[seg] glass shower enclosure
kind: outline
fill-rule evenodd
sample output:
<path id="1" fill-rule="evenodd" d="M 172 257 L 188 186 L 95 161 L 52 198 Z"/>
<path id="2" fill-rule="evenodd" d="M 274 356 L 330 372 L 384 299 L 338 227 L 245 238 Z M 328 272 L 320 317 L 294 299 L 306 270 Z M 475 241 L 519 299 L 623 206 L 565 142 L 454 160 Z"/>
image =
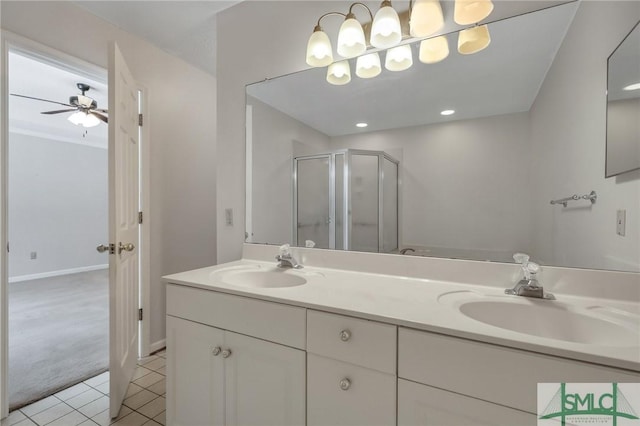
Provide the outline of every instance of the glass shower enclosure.
<path id="1" fill-rule="evenodd" d="M 346 149 L 323 154 L 295 157 L 293 168 L 293 189 L 294 221 L 293 238 L 296 245 L 302 247 L 308 246 L 313 242 L 314 247 L 347 250 L 373 252 L 390 252 L 398 248 L 398 216 L 399 179 L 398 172 L 399 162 L 385 152 Z"/>

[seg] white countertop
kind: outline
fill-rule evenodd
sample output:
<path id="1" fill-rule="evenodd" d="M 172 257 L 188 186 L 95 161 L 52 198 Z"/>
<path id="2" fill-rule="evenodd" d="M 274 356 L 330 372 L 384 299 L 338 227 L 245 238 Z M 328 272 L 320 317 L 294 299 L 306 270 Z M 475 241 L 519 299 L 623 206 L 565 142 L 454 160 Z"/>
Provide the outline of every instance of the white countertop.
<path id="1" fill-rule="evenodd" d="M 442 281 L 306 266 L 302 269 L 284 273 L 298 274 L 307 280 L 306 284 L 294 287 L 268 288 L 245 287 L 228 284 L 219 279 L 225 272 L 240 269 L 275 270 L 276 263 L 243 259 L 233 262 L 171 275 L 163 277 L 166 282 L 200 288 L 379 321 L 396 325 L 546 354 L 636 371 L 640 371 L 640 300 L 626 301 L 569 295 L 555 293 L 557 300 L 551 301 L 504 295 L 504 287 L 473 285 Z M 461 302 L 481 299 L 511 302 L 521 304 L 552 304 L 557 307 L 575 309 L 608 321 L 625 324 L 627 328 L 637 331 L 635 341 L 609 342 L 607 346 L 580 343 L 525 334 L 486 324 L 467 317 L 457 309 Z"/>

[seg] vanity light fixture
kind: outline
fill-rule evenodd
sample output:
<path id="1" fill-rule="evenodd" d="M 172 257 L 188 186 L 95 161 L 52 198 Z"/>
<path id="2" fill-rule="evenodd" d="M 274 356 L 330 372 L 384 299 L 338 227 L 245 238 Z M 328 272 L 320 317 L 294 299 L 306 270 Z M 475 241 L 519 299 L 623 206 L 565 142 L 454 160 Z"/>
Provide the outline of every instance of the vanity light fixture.
<path id="1" fill-rule="evenodd" d="M 100 120 L 95 116 L 93 114 L 89 114 L 83 111 L 77 111 L 69 116 L 67 120 L 76 125 L 81 125 L 86 128 L 94 127 L 100 124 Z"/>
<path id="2" fill-rule="evenodd" d="M 403 71 L 411 67 L 413 63 L 411 45 L 406 44 L 400 46 L 394 47 L 388 50 L 386 54 L 385 64 L 385 68 L 390 71 Z"/>
<path id="3" fill-rule="evenodd" d="M 639 82 L 627 86 L 622 89 L 625 91 L 629 91 L 640 90 L 640 82 Z"/>
<path id="4" fill-rule="evenodd" d="M 379 54 L 376 52 L 358 57 L 356 63 L 356 75 L 361 78 L 371 78 L 375 77 L 381 73 L 381 64 Z"/>
<path id="5" fill-rule="evenodd" d="M 458 52 L 461 54 L 474 54 L 486 48 L 490 44 L 491 40 L 488 27 L 487 25 L 482 25 L 473 27 L 460 31 L 458 35 Z"/>
<path id="6" fill-rule="evenodd" d="M 440 112 L 441 115 L 446 116 L 453 115 L 455 112 L 455 110 L 450 109 L 448 110 L 444 110 Z"/>
<path id="7" fill-rule="evenodd" d="M 356 127 L 361 128 L 366 128 L 368 125 L 368 123 L 362 122 L 356 124 Z"/>
<path id="8" fill-rule="evenodd" d="M 333 63 L 328 67 L 327 72 L 327 80 L 330 84 L 337 85 L 343 85 L 349 83 L 351 80 L 351 75 L 350 68 L 348 60 L 344 60 L 337 62 Z"/>
<path id="9" fill-rule="evenodd" d="M 411 11 L 409 23 L 410 25 L 410 35 L 417 38 L 429 36 L 433 34 L 444 26 L 444 20 L 442 8 L 439 0 L 415 0 Z"/>
<path id="10" fill-rule="evenodd" d="M 421 41 L 419 55 L 419 59 L 422 63 L 431 64 L 439 62 L 445 59 L 449 54 L 449 46 L 446 36 L 440 36 Z"/>
<path id="11" fill-rule="evenodd" d="M 385 60 L 385 68 L 390 71 L 403 71 L 413 66 L 412 49 L 409 38 L 417 39 L 426 37 L 441 30 L 444 25 L 444 16 L 440 0 L 410 0 L 409 11 L 401 14 L 405 26 L 408 24 L 409 34 L 402 34 L 403 25 L 397 12 L 393 7 L 390 0 L 383 0 L 375 16 L 366 4 L 359 2 L 352 3 L 347 13 L 329 12 L 320 16 L 307 43 L 306 63 L 314 68 L 328 66 L 326 79 L 330 84 L 343 85 L 351 82 L 351 71 L 348 59 L 356 57 L 355 74 L 360 78 L 373 78 L 380 74 L 382 70 L 378 49 L 387 49 Z M 492 0 L 455 0 L 455 21 L 459 24 L 466 22 L 473 24 L 487 17 L 493 9 Z M 463 29 L 458 34 L 458 52 L 462 54 L 470 54 L 478 52 L 487 47 L 491 41 L 487 24 Z M 421 41 L 419 52 L 419 60 L 426 64 L 434 64 L 448 57 L 450 52 L 447 38 L 443 35 Z M 344 18 L 338 34 L 337 53 L 343 58 L 334 63 L 331 41 L 326 33 L 322 30 L 321 22 L 326 16 L 338 15 Z M 353 10 L 357 4 L 366 9 L 371 19 L 370 24 L 364 25 L 357 20 Z M 369 38 L 365 33 L 364 28 L 370 28 Z M 368 47 L 374 50 L 367 54 Z M 406 44 L 400 44 L 404 38 Z"/>
<path id="12" fill-rule="evenodd" d="M 454 9 L 454 21 L 460 25 L 468 25 L 477 23 L 489 16 L 493 10 L 494 6 L 491 0 L 455 0 Z"/>

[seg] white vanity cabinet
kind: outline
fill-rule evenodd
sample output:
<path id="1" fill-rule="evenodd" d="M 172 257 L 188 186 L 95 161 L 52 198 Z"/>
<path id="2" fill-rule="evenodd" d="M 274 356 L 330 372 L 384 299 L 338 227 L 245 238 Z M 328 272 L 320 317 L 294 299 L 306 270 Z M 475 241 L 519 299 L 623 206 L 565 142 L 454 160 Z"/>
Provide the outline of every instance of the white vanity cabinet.
<path id="1" fill-rule="evenodd" d="M 291 425 L 305 425 L 306 376 L 306 356 L 305 351 L 212 326 L 211 316 L 215 317 L 220 312 L 199 312 L 198 308 L 182 311 L 183 299 L 198 298 L 208 300 L 212 305 L 209 310 L 224 303 L 228 307 L 237 304 L 244 305 L 245 310 L 227 312 L 231 317 L 221 321 L 231 328 L 246 331 L 266 322 L 262 315 L 275 309 L 276 324 L 271 324 L 266 328 L 277 327 L 278 319 L 298 321 L 304 326 L 304 308 L 301 317 L 299 308 L 291 307 L 207 291 L 169 285 L 168 290 L 167 347 L 167 424 L 176 426 Z M 205 324 L 194 321 L 192 317 L 205 318 Z M 266 331 L 258 334 L 269 334 L 273 337 L 273 332 Z"/>
<path id="2" fill-rule="evenodd" d="M 307 425 L 313 426 L 339 425 L 343 426 L 358 425 L 396 425 L 396 352 L 397 326 L 311 310 L 307 311 Z"/>

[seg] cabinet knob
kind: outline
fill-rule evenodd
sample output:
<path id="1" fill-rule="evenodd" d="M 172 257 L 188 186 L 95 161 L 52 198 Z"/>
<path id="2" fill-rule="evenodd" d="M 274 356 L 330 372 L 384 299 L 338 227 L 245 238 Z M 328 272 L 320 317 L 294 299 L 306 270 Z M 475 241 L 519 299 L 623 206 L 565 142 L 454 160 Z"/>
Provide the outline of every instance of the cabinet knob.
<path id="1" fill-rule="evenodd" d="M 341 390 L 345 391 L 349 389 L 351 385 L 351 381 L 347 378 L 343 378 L 339 383 L 339 386 Z"/>
<path id="2" fill-rule="evenodd" d="M 218 356 L 221 353 L 222 349 L 218 346 L 216 346 L 212 351 L 212 355 L 214 356 Z"/>
<path id="3" fill-rule="evenodd" d="M 224 349 L 222 352 L 222 354 L 223 358 L 227 358 L 231 356 L 232 353 L 230 349 Z"/>
<path id="4" fill-rule="evenodd" d="M 346 329 L 340 332 L 340 339 L 345 342 L 350 340 L 351 336 L 351 334 L 350 330 Z"/>

